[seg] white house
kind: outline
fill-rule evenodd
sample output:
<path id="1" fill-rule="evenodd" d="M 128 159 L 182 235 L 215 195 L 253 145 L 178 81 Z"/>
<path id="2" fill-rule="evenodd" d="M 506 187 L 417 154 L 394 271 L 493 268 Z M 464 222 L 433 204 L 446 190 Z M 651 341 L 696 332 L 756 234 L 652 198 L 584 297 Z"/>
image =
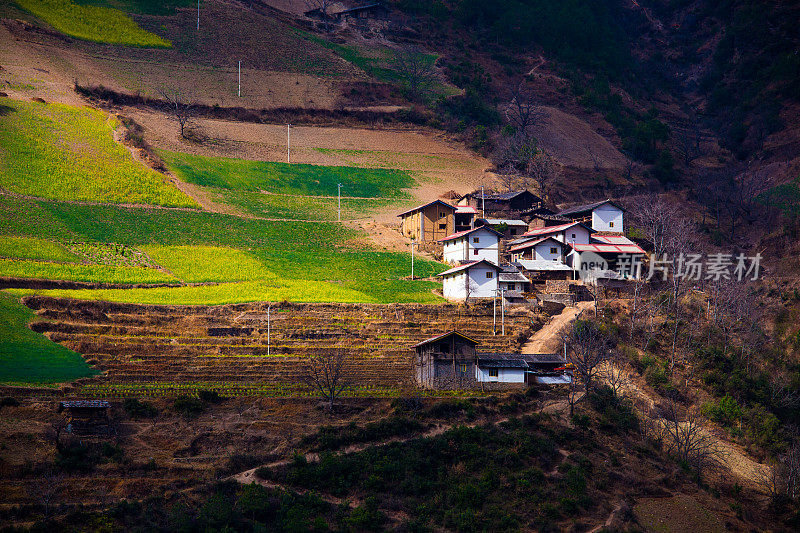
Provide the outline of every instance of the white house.
<path id="1" fill-rule="evenodd" d="M 562 210 L 556 215 L 577 222 L 590 223 L 593 230 L 603 232 L 624 232 L 624 227 L 623 210 L 619 205 L 608 199 L 602 201 L 570 207 Z"/>
<path id="2" fill-rule="evenodd" d="M 569 246 L 551 236 L 546 237 L 525 242 L 513 246 L 508 249 L 511 254 L 511 261 L 516 262 L 520 260 L 535 260 L 564 262 L 567 254 L 569 250 Z"/>
<path id="3" fill-rule="evenodd" d="M 510 243 L 515 246 L 536 239 L 542 239 L 546 237 L 551 237 L 563 243 L 570 245 L 574 243 L 583 244 L 588 244 L 590 241 L 590 235 L 594 230 L 579 222 L 571 222 L 563 224 L 533 229 L 528 231 L 519 239 L 515 240 Z"/>
<path id="4" fill-rule="evenodd" d="M 439 274 L 443 283 L 443 296 L 449 300 L 465 300 L 469 298 L 491 298 L 497 295 L 499 275 L 502 268 L 487 260 L 483 259 L 478 261 L 463 264 Z"/>
<path id="5" fill-rule="evenodd" d="M 502 234 L 486 226 L 476 228 L 456 233 L 439 240 L 443 245 L 443 261 L 453 264 L 468 261 L 472 262 L 483 260 L 489 261 L 495 264 L 499 264 L 499 243 Z"/>
<path id="6" fill-rule="evenodd" d="M 476 381 L 481 382 L 514 383 L 526 383 L 526 372 L 528 368 L 527 362 L 521 359 L 506 359 L 502 360 L 490 359 L 478 359 L 476 366 Z"/>

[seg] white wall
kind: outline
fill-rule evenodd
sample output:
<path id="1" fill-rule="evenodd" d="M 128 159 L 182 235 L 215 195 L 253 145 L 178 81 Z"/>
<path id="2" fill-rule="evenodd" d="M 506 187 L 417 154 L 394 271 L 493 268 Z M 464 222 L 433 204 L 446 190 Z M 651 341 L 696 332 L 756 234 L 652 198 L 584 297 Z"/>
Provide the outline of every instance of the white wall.
<path id="1" fill-rule="evenodd" d="M 561 261 L 562 257 L 562 247 L 551 240 L 549 240 L 535 246 L 534 249 L 533 259 L 538 260 Z M 551 252 L 551 247 L 555 247 L 558 250 L 555 254 Z"/>
<path id="2" fill-rule="evenodd" d="M 592 229 L 599 231 L 607 231 L 624 232 L 623 221 L 623 212 L 618 208 L 610 204 L 603 204 L 592 211 Z"/>
<path id="3" fill-rule="evenodd" d="M 494 297 L 498 286 L 498 271 L 485 265 L 480 265 L 443 278 L 443 295 L 446 299 L 453 300 L 464 300 L 467 296 L 467 276 L 469 276 L 469 298 L 487 298 Z M 486 272 L 491 272 L 492 276 L 490 279 L 486 277 Z"/>
<path id="4" fill-rule="evenodd" d="M 443 248 L 443 261 L 454 264 L 464 260 L 472 261 L 487 260 L 495 264 L 499 264 L 499 237 L 495 234 L 489 231 L 480 229 L 468 235 L 454 240 L 445 242 Z M 475 238 L 479 239 L 477 243 L 474 242 Z"/>
<path id="5" fill-rule="evenodd" d="M 519 368 L 509 369 L 504 369 L 502 368 L 498 369 L 498 377 L 489 377 L 489 369 L 481 369 L 476 366 L 476 380 L 479 382 L 491 382 L 514 383 L 524 383 L 524 369 Z"/>
<path id="6" fill-rule="evenodd" d="M 589 231 L 582 226 L 577 225 L 552 236 L 562 242 L 569 244 L 573 243 L 573 241 L 578 244 L 589 244 Z"/>

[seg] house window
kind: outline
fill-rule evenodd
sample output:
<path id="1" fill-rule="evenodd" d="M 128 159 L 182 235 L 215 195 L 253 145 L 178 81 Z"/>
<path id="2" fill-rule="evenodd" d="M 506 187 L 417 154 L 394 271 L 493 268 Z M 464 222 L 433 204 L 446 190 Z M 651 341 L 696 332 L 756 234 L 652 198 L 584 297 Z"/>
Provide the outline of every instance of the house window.
<path id="1" fill-rule="evenodd" d="M 576 235 L 574 232 L 572 235 L 572 239 L 574 240 L 576 239 Z"/>
<path id="2" fill-rule="evenodd" d="M 460 370 L 462 373 L 466 373 L 467 371 L 467 364 L 461 364 L 460 366 Z"/>
<path id="3" fill-rule="evenodd" d="M 550 249 L 550 253 L 552 254 L 556 254 L 558 252 L 557 247 L 551 247 Z"/>
<path id="4" fill-rule="evenodd" d="M 449 351 L 449 344 L 445 343 L 441 343 L 443 344 L 440 344 L 440 352 L 443 353 L 448 353 Z"/>
<path id="5" fill-rule="evenodd" d="M 474 237 L 473 239 L 473 243 L 479 243 L 479 239 L 478 237 Z"/>
<path id="6" fill-rule="evenodd" d="M 447 224 L 445 223 L 439 223 L 439 229 L 444 230 L 446 230 Z"/>
<path id="7" fill-rule="evenodd" d="M 440 212 L 439 215 L 440 218 L 445 218 L 446 216 L 447 215 L 443 212 Z"/>
<path id="8" fill-rule="evenodd" d="M 609 222 L 609 227 L 612 228 L 614 227 L 614 225 L 613 221 L 611 222 Z"/>
<path id="9" fill-rule="evenodd" d="M 513 228 L 510 230 L 510 234 L 513 235 L 517 235 L 517 229 Z"/>
<path id="10" fill-rule="evenodd" d="M 491 368 L 493 369 L 489 369 L 489 377 L 492 377 L 497 378 L 499 373 L 497 368 Z"/>
<path id="11" fill-rule="evenodd" d="M 489 271 L 487 272 L 486 273 L 486 278 L 488 279 L 492 279 L 493 277 L 493 272 Z"/>
<path id="12" fill-rule="evenodd" d="M 478 255 L 478 251 L 477 249 L 473 249 L 473 255 L 477 255 L 476 256 Z"/>

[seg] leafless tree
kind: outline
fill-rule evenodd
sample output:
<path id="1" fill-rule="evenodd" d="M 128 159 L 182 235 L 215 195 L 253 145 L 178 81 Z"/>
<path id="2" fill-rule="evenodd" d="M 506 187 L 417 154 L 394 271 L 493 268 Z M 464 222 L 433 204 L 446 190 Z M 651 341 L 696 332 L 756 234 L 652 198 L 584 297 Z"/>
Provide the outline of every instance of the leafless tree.
<path id="1" fill-rule="evenodd" d="M 31 498 L 44 506 L 44 518 L 46 522 L 51 516 L 52 506 L 62 489 L 62 484 L 63 474 L 53 470 L 48 470 L 28 482 L 26 490 Z"/>
<path id="2" fill-rule="evenodd" d="M 178 86 L 170 85 L 168 86 L 161 86 L 158 91 L 162 98 L 164 112 L 170 115 L 172 119 L 176 120 L 179 125 L 181 137 L 187 138 L 188 130 L 191 125 L 196 112 L 196 105 L 189 94 Z"/>
<path id="3" fill-rule="evenodd" d="M 392 66 L 398 73 L 407 86 L 409 97 L 413 100 L 424 100 L 430 93 L 436 80 L 436 74 L 434 64 L 429 55 L 414 47 L 401 47 L 394 52 L 391 62 Z"/>
<path id="4" fill-rule="evenodd" d="M 527 136 L 531 135 L 530 128 L 542 120 L 545 115 L 545 113 L 537 104 L 533 91 L 520 82 L 513 90 L 508 103 L 504 106 L 503 111 L 505 117 L 508 122 L 514 129 L 515 133 Z"/>
<path id="5" fill-rule="evenodd" d="M 585 394 L 584 390 L 582 389 L 577 381 L 575 374 L 573 373 L 570 378 L 570 382 L 568 386 L 567 397 L 567 401 L 569 405 L 570 409 L 570 417 L 574 416 L 574 410 L 575 406 L 578 402 Z"/>
<path id="6" fill-rule="evenodd" d="M 600 367 L 610 358 L 610 351 L 607 338 L 600 330 L 598 324 L 593 321 L 576 320 L 570 328 L 562 335 L 562 339 L 566 346 L 567 362 L 573 366 L 573 375 L 581 381 L 585 393 L 589 393 L 600 371 Z"/>
<path id="7" fill-rule="evenodd" d="M 796 500 L 800 499 L 800 442 L 795 441 L 786 452 L 777 457 L 771 464 L 769 468 L 763 470 L 760 485 L 764 488 L 768 495 L 774 499 L 785 498 Z"/>
<path id="8" fill-rule="evenodd" d="M 346 359 L 345 350 L 338 348 L 333 350 L 314 355 L 308 357 L 305 368 L 305 377 L 308 384 L 317 391 L 320 396 L 327 404 L 327 410 L 331 411 L 336 400 L 348 384 L 347 376 L 345 371 Z"/>
<path id="9" fill-rule="evenodd" d="M 664 407 L 663 414 L 664 441 L 667 451 L 673 455 L 677 460 L 695 469 L 698 475 L 710 468 L 715 468 L 720 464 L 721 452 L 713 436 L 704 429 L 701 418 L 695 409 L 683 410 L 673 401 L 668 401 Z"/>
<path id="10" fill-rule="evenodd" d="M 666 251 L 671 235 L 671 227 L 675 219 L 679 218 L 679 211 L 676 204 L 661 195 L 651 193 L 638 197 L 633 201 L 630 209 L 633 219 L 634 226 L 645 234 L 646 239 L 650 242 L 653 248 L 653 255 L 657 258 L 661 258 Z"/>
<path id="11" fill-rule="evenodd" d="M 600 368 L 599 377 L 613 392 L 615 397 L 622 397 L 626 395 L 626 391 L 630 388 L 632 384 L 629 373 L 624 367 L 624 362 L 619 354 L 615 352 Z"/>
<path id="12" fill-rule="evenodd" d="M 769 385 L 770 399 L 772 404 L 784 409 L 796 409 L 800 407 L 800 394 L 789 386 L 787 377 L 781 375 L 777 375 L 772 378 Z"/>
<path id="13" fill-rule="evenodd" d="M 334 3 L 332 0 L 305 0 L 305 4 L 307 8 L 307 11 L 317 10 L 323 23 L 325 31 L 329 32 L 331 28 L 330 12 L 331 8 Z"/>

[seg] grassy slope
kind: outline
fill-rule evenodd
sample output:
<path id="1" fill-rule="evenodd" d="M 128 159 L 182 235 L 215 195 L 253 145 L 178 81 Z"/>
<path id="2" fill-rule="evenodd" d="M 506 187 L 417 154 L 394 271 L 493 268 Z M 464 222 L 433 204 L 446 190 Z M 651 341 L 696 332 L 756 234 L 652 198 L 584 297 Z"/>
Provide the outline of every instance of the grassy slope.
<path id="1" fill-rule="evenodd" d="M 45 104 L 0 98 L 0 187 L 16 193 L 55 199 L 117 203 L 135 203 L 171 206 L 198 207 L 194 201 L 166 182 L 164 176 L 134 161 L 127 149 L 112 139 L 117 122 L 100 111 L 57 104 Z"/>
<path id="2" fill-rule="evenodd" d="M 14 0 L 18 5 L 46 22 L 60 32 L 80 39 L 105 43 L 149 47 L 169 47 L 172 43 L 139 27 L 130 17 L 117 9 L 74 2 L 70 0 Z"/>
<path id="3" fill-rule="evenodd" d="M 185 281 L 243 281 L 220 286 L 98 291 L 49 291 L 44 293 L 69 296 L 152 303 L 221 303 L 264 300 L 385 302 L 436 302 L 441 300 L 430 292 L 438 285 L 432 282 L 402 280 L 410 271 L 409 255 L 350 248 L 346 244 L 359 233 L 335 223 L 265 222 L 202 212 L 115 208 L 111 206 L 87 206 L 0 197 L 0 224 L 10 233 L 24 236 L 62 240 L 113 242 L 127 245 L 144 247 L 156 260 Z M 417 260 L 415 267 L 419 275 L 431 276 L 445 268 L 436 262 Z M 242 261 L 243 267 L 234 266 L 231 261 Z M 218 250 L 211 246 L 233 250 Z"/>
<path id="4" fill-rule="evenodd" d="M 79 257 L 66 249 L 64 246 L 54 242 L 42 239 L 22 237 L 0 236 L 0 257 L 28 260 L 72 263 L 81 261 Z"/>
<path id="5" fill-rule="evenodd" d="M 64 382 L 91 375 L 95 373 L 79 355 L 30 330 L 28 324 L 34 315 L 13 297 L 0 291 L 0 381 L 6 382 L 35 383 Z"/>

